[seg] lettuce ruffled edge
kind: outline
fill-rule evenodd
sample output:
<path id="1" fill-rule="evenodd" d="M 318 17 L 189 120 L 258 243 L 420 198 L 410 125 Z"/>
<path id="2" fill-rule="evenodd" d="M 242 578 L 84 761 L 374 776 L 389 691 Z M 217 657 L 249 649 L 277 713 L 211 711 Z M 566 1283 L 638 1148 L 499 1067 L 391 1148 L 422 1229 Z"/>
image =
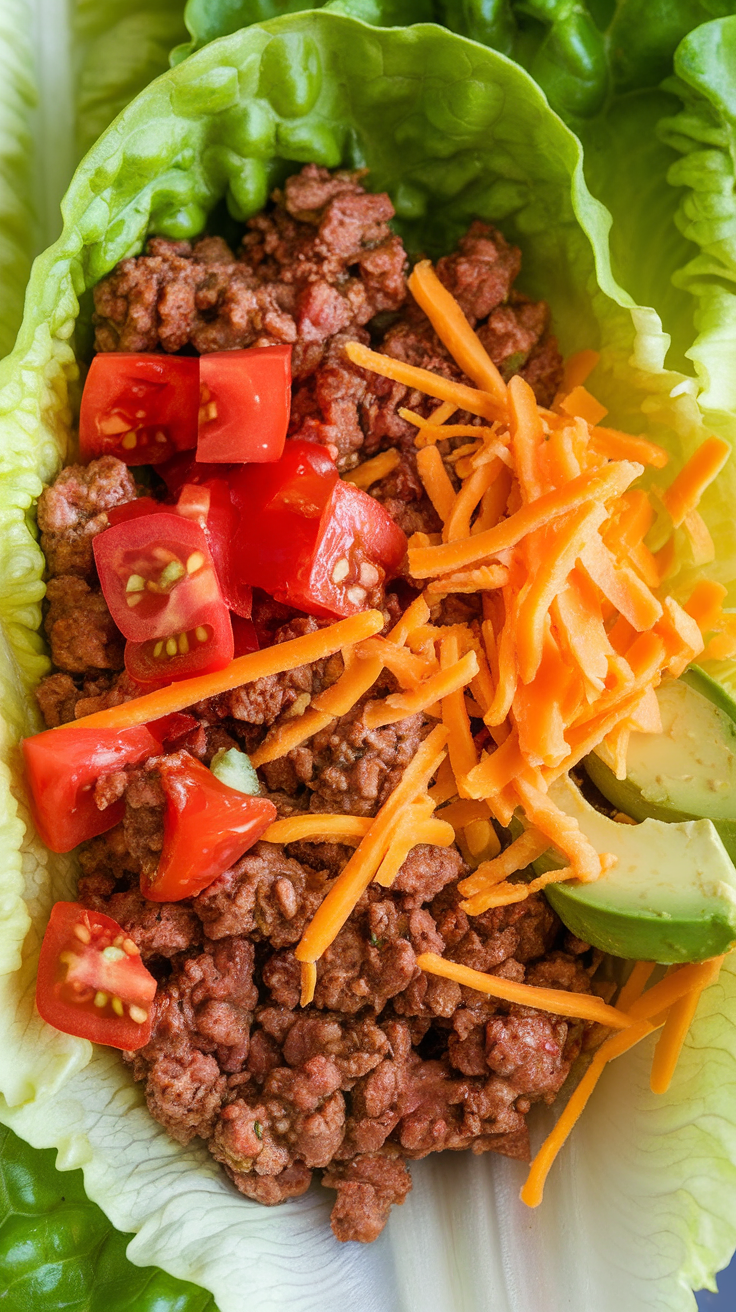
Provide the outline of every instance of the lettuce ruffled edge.
<path id="1" fill-rule="evenodd" d="M 736 1072 L 736 978 L 729 968 L 703 1001 L 672 1095 L 653 1104 L 645 1088 L 645 1052 L 635 1052 L 607 1075 L 548 1191 L 544 1211 L 529 1216 L 516 1201 L 520 1168 L 506 1161 L 426 1162 L 415 1169 L 415 1194 L 371 1251 L 336 1250 L 325 1221 L 327 1205 L 316 1192 L 273 1213 L 236 1197 L 202 1147 L 180 1148 L 152 1121 L 115 1055 L 44 1027 L 33 1010 L 32 995 L 38 945 L 50 904 L 73 889 L 72 862 L 48 854 L 32 832 L 19 780 L 17 740 L 36 727 L 31 691 L 47 665 L 39 635 L 43 561 L 32 523 L 33 502 L 64 459 L 79 370 L 71 347 L 81 292 L 123 257 L 140 249 L 150 222 L 161 231 L 197 225 L 218 196 L 229 190 L 231 208 L 242 216 L 258 208 L 268 170 L 259 156 L 233 159 L 207 142 L 213 120 L 254 95 L 276 123 L 281 157 L 299 164 L 305 149 L 331 151 L 336 137 L 334 87 L 341 50 L 359 51 L 368 70 L 398 66 L 421 51 L 428 137 L 441 148 L 434 84 L 441 75 L 454 88 L 459 73 L 486 88 L 502 85 L 506 106 L 523 105 L 532 139 L 531 163 L 551 146 L 556 168 L 567 173 L 575 219 L 563 204 L 562 232 L 542 238 L 539 212 L 522 206 L 531 282 L 538 295 L 546 275 L 534 251 L 573 253 L 579 275 L 570 313 L 557 315 L 565 348 L 576 349 L 594 323 L 608 347 L 595 387 L 622 426 L 633 421 L 685 457 L 703 435 L 692 382 L 662 369 L 667 339 L 654 312 L 634 305 L 613 282 L 607 257 L 608 214 L 585 189 L 578 142 L 550 112 L 534 84 L 504 58 L 433 29 L 368 35 L 362 24 L 330 15 L 279 21 L 218 42 L 152 85 L 106 132 L 79 169 L 65 201 L 63 237 L 35 263 L 16 349 L 0 367 L 0 618 L 0 688 L 4 717 L 0 756 L 0 904 L 4 920 L 0 941 L 0 1042 L 3 1100 L 0 1117 L 36 1147 L 57 1147 L 59 1168 L 83 1167 L 87 1191 L 119 1228 L 138 1231 L 128 1251 L 132 1261 L 155 1264 L 212 1290 L 223 1312 L 239 1307 L 248 1282 L 261 1307 L 340 1308 L 350 1296 L 363 1308 L 369 1287 L 377 1307 L 452 1306 L 456 1276 L 471 1300 L 496 1287 L 510 1312 L 524 1312 L 535 1287 L 569 1307 L 569 1294 L 594 1291 L 601 1312 L 619 1312 L 623 1282 L 630 1309 L 651 1307 L 653 1271 L 662 1308 L 693 1308 L 690 1283 L 709 1284 L 736 1241 L 736 1192 L 733 1127 L 723 1097 Z M 302 58 L 312 68 L 314 48 L 330 70 L 308 109 L 295 116 L 273 85 L 274 68 L 290 75 Z M 437 155 L 404 191 L 404 216 L 417 209 L 418 176 L 438 187 Z M 643 1195 L 636 1197 L 637 1232 L 630 1225 L 632 1186 L 641 1187 L 641 1148 L 649 1158 Z M 471 1236 L 473 1262 L 458 1274 L 449 1250 L 458 1243 L 469 1256 Z M 547 263 L 548 298 L 560 307 L 559 270 Z M 310 145 L 297 134 L 315 105 Z M 440 193 L 442 210 L 466 202 Z M 622 1275 L 623 1254 L 642 1268 Z M 257 1251 L 261 1268 L 254 1288 L 252 1258 Z M 701 1173 L 691 1180 L 687 1163 L 699 1161 Z M 548 1262 L 529 1258 L 529 1240 Z M 471 187 L 470 210 L 482 208 Z M 560 1279 L 549 1285 L 550 1260 Z M 718 1208 L 711 1208 L 716 1171 Z M 619 1236 L 618 1256 L 608 1237 Z"/>

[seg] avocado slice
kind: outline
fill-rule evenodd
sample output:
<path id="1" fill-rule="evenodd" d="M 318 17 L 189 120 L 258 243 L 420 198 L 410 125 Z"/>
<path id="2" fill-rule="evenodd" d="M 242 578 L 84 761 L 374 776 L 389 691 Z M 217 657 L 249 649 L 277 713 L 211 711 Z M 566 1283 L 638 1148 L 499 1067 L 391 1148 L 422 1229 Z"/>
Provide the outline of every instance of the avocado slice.
<path id="1" fill-rule="evenodd" d="M 632 733 L 629 743 L 626 780 L 618 780 L 611 769 L 611 758 L 603 744 L 583 762 L 588 776 L 607 800 L 635 820 L 650 818 L 671 822 L 700 818 L 712 820 L 731 859 L 736 861 L 736 703 L 727 691 L 700 668 L 694 666 L 679 679 L 664 681 L 657 691 L 663 726 L 662 734 Z"/>
<path id="2" fill-rule="evenodd" d="M 235 748 L 226 749 L 222 748 L 214 755 L 210 764 L 211 771 L 221 782 L 236 790 L 247 794 L 258 795 L 260 791 L 260 782 L 248 755 Z"/>
<path id="3" fill-rule="evenodd" d="M 616 956 L 670 963 L 702 960 L 728 951 L 736 942 L 736 871 L 712 822 L 708 818 L 671 823 L 649 818 L 638 824 L 619 823 L 593 809 L 570 779 L 563 776 L 550 787 L 550 799 L 578 821 L 581 829 L 600 853 L 612 853 L 618 858 L 615 866 L 594 883 L 567 882 L 548 886 L 545 895 L 566 926 L 579 938 Z M 562 863 L 549 852 L 533 864 L 538 874 Z"/>

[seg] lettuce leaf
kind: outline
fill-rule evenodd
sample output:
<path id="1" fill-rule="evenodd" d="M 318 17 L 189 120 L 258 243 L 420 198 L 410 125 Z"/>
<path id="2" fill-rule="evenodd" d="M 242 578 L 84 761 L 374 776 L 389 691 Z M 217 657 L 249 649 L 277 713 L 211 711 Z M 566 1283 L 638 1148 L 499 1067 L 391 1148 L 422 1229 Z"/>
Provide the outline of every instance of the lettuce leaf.
<path id="1" fill-rule="evenodd" d="M 236 32 L 242 28 L 282 16 L 319 8 L 356 18 L 376 26 L 389 27 L 432 21 L 435 17 L 433 0 L 316 0 L 315 4 L 307 0 L 187 0 L 184 11 L 184 19 L 191 39 L 177 47 L 171 52 L 171 64 L 175 65 L 213 40 Z"/>
<path id="2" fill-rule="evenodd" d="M 182 0 L 75 0 L 72 18 L 72 33 L 76 98 L 76 158 L 84 154 L 127 103 L 168 67 L 170 48 L 186 37 Z"/>
<path id="3" fill-rule="evenodd" d="M 36 1152 L 6 1128 L 0 1128 L 0 1285 L 6 1305 L 12 1305 L 13 1312 L 37 1312 L 39 1306 L 92 1312 L 165 1312 L 213 1312 L 212 1298 L 194 1285 L 185 1285 L 152 1268 L 136 1268 L 125 1258 L 125 1247 L 131 1237 L 115 1231 L 99 1208 L 85 1197 L 81 1171 L 60 1174 L 54 1169 L 52 1152 Z"/>
<path id="4" fill-rule="evenodd" d="M 73 418 L 79 367 L 73 347 L 81 296 L 120 259 L 140 250 L 148 231 L 194 236 L 221 198 L 240 220 L 260 208 L 274 180 L 306 161 L 369 167 L 372 186 L 391 190 L 406 242 L 436 254 L 447 248 L 475 215 L 495 221 L 524 249 L 524 289 L 549 300 L 564 351 L 597 346 L 604 352 L 592 385 L 611 411 L 611 422 L 649 434 L 682 459 L 705 433 L 693 382 L 663 368 L 669 340 L 655 311 L 637 306 L 612 277 L 608 245 L 610 215 L 585 186 L 580 142 L 550 109 L 534 80 L 502 55 L 433 26 L 379 30 L 332 12 L 315 12 L 248 28 L 205 47 L 149 86 L 104 133 L 79 168 L 63 204 L 64 231 L 34 266 L 16 348 L 0 366 L 0 689 L 4 716 L 0 746 L 0 1118 L 36 1147 L 57 1147 L 60 1169 L 83 1168 L 86 1191 L 120 1230 L 136 1232 L 128 1256 L 211 1289 L 222 1312 L 251 1306 L 339 1312 L 349 1301 L 364 1309 L 485 1307 L 490 1288 L 500 1312 L 596 1307 L 596 1312 L 693 1309 L 690 1282 L 708 1283 L 736 1240 L 735 1130 L 729 1090 L 736 1076 L 736 977 L 730 968 L 704 1000 L 672 1093 L 656 1102 L 646 1090 L 646 1051 L 637 1052 L 608 1073 L 554 1175 L 544 1207 L 531 1215 L 517 1201 L 523 1166 L 464 1155 L 416 1164 L 414 1194 L 370 1249 L 336 1246 L 326 1223 L 329 1200 L 319 1189 L 272 1212 L 238 1197 L 202 1146 L 179 1147 L 154 1122 L 116 1054 L 51 1030 L 33 1011 L 33 987 L 38 946 L 51 903 L 74 888 L 73 862 L 47 853 L 32 831 L 18 769 L 17 739 L 35 726 L 32 691 L 45 662 L 38 634 L 43 562 L 31 521 L 33 500 L 62 461 Z M 733 494 L 727 481 L 706 507 L 727 571 L 736 569 L 736 542 L 718 516 Z"/>
<path id="5" fill-rule="evenodd" d="M 0 357 L 12 348 L 22 315 L 25 288 L 30 271 L 37 231 L 37 216 L 34 203 L 34 187 L 32 127 L 37 98 L 34 59 L 32 13 L 28 0 L 6 0 L 0 9 Z"/>
<path id="6" fill-rule="evenodd" d="M 701 244 L 692 218 L 683 217 L 679 188 L 686 172 L 672 168 L 688 127 L 666 126 L 677 112 L 680 93 L 700 101 L 711 118 L 720 111 L 707 105 L 710 89 L 728 82 L 727 52 L 711 52 L 691 85 L 684 72 L 679 80 L 672 78 L 674 54 L 681 40 L 703 23 L 736 12 L 735 0 L 619 0 L 615 7 L 579 0 L 406 0 L 330 0 L 324 7 L 383 27 L 434 19 L 456 32 L 503 52 L 527 69 L 543 89 L 551 106 L 571 126 L 583 143 L 586 181 L 592 192 L 612 213 L 611 256 L 614 276 L 640 305 L 653 305 L 671 338 L 668 365 L 690 373 L 689 359 L 696 360 L 698 376 L 707 382 L 704 364 L 690 352 L 697 331 L 715 347 L 725 307 L 715 306 L 713 327 L 695 329 L 708 317 L 702 301 L 711 299 L 707 269 L 690 266 Z M 321 7 L 306 0 L 188 0 L 184 15 L 192 39 L 171 53 L 174 64 L 218 37 L 279 14 Z M 721 386 L 736 392 L 730 369 L 720 368 Z M 726 215 L 729 211 L 728 178 L 721 180 Z M 685 45 L 679 59 L 690 60 Z"/>
<path id="7" fill-rule="evenodd" d="M 675 75 L 665 85 L 682 103 L 680 110 L 660 122 L 660 137 L 681 156 L 669 169 L 668 181 L 677 191 L 679 205 L 674 220 L 685 238 L 692 244 L 693 257 L 675 273 L 675 283 L 694 297 L 696 337 L 686 354 L 693 360 L 703 389 L 702 407 L 720 417 L 736 411 L 736 379 L 733 368 L 732 336 L 736 327 L 736 214 L 734 207 L 736 154 L 736 96 L 733 73 L 736 62 L 736 17 L 699 26 L 679 47 L 675 61 Z"/>

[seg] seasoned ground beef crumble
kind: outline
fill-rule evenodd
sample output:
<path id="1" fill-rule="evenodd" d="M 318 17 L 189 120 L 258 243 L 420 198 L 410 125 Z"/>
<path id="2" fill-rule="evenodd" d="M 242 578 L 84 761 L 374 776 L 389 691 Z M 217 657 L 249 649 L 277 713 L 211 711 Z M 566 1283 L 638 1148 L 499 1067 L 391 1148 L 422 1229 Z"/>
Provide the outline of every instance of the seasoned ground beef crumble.
<path id="1" fill-rule="evenodd" d="M 94 798 L 101 809 L 124 797 L 123 823 L 80 849 L 79 901 L 113 917 L 134 940 L 158 982 L 153 1033 L 147 1046 L 126 1056 L 153 1115 L 180 1144 L 200 1137 L 243 1195 L 271 1205 L 305 1192 L 315 1170 L 336 1194 L 331 1223 L 337 1239 L 371 1241 L 412 1185 L 406 1163 L 447 1147 L 529 1158 L 526 1116 L 534 1102 L 552 1102 L 582 1049 L 597 1040 L 596 1027 L 494 1000 L 418 969 L 416 957 L 427 950 L 509 979 L 608 996 L 605 986 L 592 982 L 601 957 L 567 933 L 541 896 L 467 919 L 455 885 L 467 869 L 457 848 L 414 847 L 390 890 L 372 884 L 319 964 L 313 1004 L 299 1008 L 300 972 L 293 948 L 353 849 L 333 842 L 258 843 L 198 896 L 174 903 L 151 903 L 140 894 L 139 877 L 155 871 L 163 839 L 164 795 L 153 759 L 98 780 Z M 394 211 L 388 196 L 367 194 L 358 175 L 308 166 L 288 180 L 269 210 L 249 221 L 237 258 L 218 236 L 182 243 L 153 237 L 144 255 L 123 261 L 95 290 L 97 350 L 204 351 L 287 342 L 295 347 L 291 435 L 327 444 L 343 470 L 389 446 L 400 451 L 399 466 L 370 489 L 406 531 L 436 531 L 440 524 L 416 474 L 413 428 L 397 414 L 402 405 L 429 415 L 436 402 L 351 365 L 343 345 L 356 337 L 393 356 L 460 380 L 462 376 L 406 290 L 407 256 L 389 223 Z M 112 457 L 65 469 L 39 501 L 39 522 L 49 575 L 46 627 L 55 669 L 37 691 L 46 724 L 54 726 L 137 695 L 137 687 L 122 670 L 122 647 L 97 584 L 91 543 L 107 525 L 106 511 L 138 495 L 130 470 Z M 341 719 L 260 772 L 262 788 L 283 816 L 303 811 L 376 815 L 433 723 L 424 713 L 375 731 L 363 724 L 365 701 L 394 687 L 385 674 L 378 686 Z M 544 306 L 513 290 L 521 255 L 487 224 L 477 222 L 437 269 L 505 376 L 521 371 L 543 405 L 550 403 L 561 379 L 561 361 Z M 336 681 L 343 669 L 340 655 L 239 688 L 190 709 L 198 724 L 166 746 L 208 762 L 221 746 L 253 751 L 276 720 Z M 323 624 L 255 593 L 253 620 L 262 646 L 287 640 Z M 473 617 L 473 599 L 450 598 L 432 614 L 437 624 Z M 401 581 L 380 599 L 389 626 L 414 592 Z"/>

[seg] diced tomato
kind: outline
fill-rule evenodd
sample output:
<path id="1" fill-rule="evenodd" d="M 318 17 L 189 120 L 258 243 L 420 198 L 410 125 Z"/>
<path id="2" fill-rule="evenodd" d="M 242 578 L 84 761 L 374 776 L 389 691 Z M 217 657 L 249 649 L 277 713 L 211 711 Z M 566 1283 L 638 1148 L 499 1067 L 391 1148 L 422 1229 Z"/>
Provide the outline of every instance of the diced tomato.
<path id="1" fill-rule="evenodd" d="M 166 511 L 170 512 L 171 508 L 149 496 L 143 496 L 129 502 L 110 508 L 106 513 L 108 521 L 111 527 L 127 521 Z"/>
<path id="2" fill-rule="evenodd" d="M 222 477 L 208 481 L 200 486 L 185 485 L 181 491 L 177 508 L 181 511 L 183 498 L 190 507 L 194 505 L 197 493 L 209 493 L 209 504 L 204 525 L 205 532 L 215 567 L 223 599 L 228 607 L 239 616 L 250 618 L 252 608 L 252 589 L 239 581 L 236 566 L 236 554 L 238 550 L 239 526 L 239 516 L 231 498 L 227 482 Z"/>
<path id="3" fill-rule="evenodd" d="M 237 470 L 230 478 L 231 495 L 239 511 L 236 567 L 242 581 L 261 588 L 275 598 L 315 615 L 331 617 L 352 615 L 367 607 L 369 594 L 397 571 L 406 551 L 406 537 L 383 507 L 368 494 L 339 479 L 336 466 L 322 446 L 297 440 L 288 443 L 281 461 Z"/>
<path id="4" fill-rule="evenodd" d="M 85 384 L 81 403 L 79 436 L 81 458 L 85 461 L 107 454 L 114 455 L 129 465 L 159 464 L 177 453 L 196 447 L 199 397 L 199 361 L 197 357 L 118 352 L 102 352 L 93 357 Z"/>
<path id="5" fill-rule="evenodd" d="M 186 712 L 174 712 L 156 721 L 150 722 L 148 727 L 155 738 L 161 742 L 162 746 L 168 749 L 171 744 L 198 727 L 199 721 L 193 716 Z"/>
<path id="6" fill-rule="evenodd" d="M 47 847 L 58 853 L 68 852 L 82 842 L 111 829 L 123 818 L 124 803 L 120 800 L 99 811 L 94 799 L 94 784 L 103 775 L 160 753 L 160 742 L 145 725 L 119 730 L 86 728 L 70 726 L 40 733 L 23 741 L 22 749 L 31 797 L 31 808 L 36 828 Z"/>
<path id="7" fill-rule="evenodd" d="M 210 612 L 204 622 L 193 627 L 180 629 L 167 636 L 142 642 L 127 641 L 124 656 L 126 670 L 134 681 L 150 690 L 179 680 L 225 668 L 233 658 L 234 650 L 233 629 L 229 611 L 223 603 Z"/>
<path id="8" fill-rule="evenodd" d="M 185 451 L 157 467 L 156 471 L 163 479 L 170 494 L 175 497 L 186 483 L 205 483 L 214 477 L 227 479 L 234 466 L 218 463 L 205 463 L 196 461 L 195 452 Z"/>
<path id="9" fill-rule="evenodd" d="M 242 617 L 238 615 L 231 615 L 234 641 L 234 656 L 238 657 L 260 649 L 260 645 L 257 632 L 252 619 Z"/>
<path id="10" fill-rule="evenodd" d="M 169 637 L 208 622 L 224 606 L 214 565 L 204 531 L 200 525 L 169 510 L 118 524 L 97 535 L 93 543 L 95 559 L 103 593 L 115 623 L 125 637 L 135 642 Z"/>
<path id="11" fill-rule="evenodd" d="M 40 952 L 36 989 L 36 1002 L 39 1013 L 46 1022 L 62 1032 L 124 1050 L 137 1050 L 149 1041 L 152 1027 L 152 1007 L 157 982 L 143 964 L 137 946 L 112 918 L 72 902 L 58 902 L 53 907 Z"/>
<path id="12" fill-rule="evenodd" d="M 141 876 L 141 889 L 145 897 L 154 901 L 174 901 L 195 895 L 210 884 L 236 861 L 259 839 L 277 815 L 275 806 L 268 799 L 242 793 L 222 783 L 201 763 L 186 752 L 165 758 L 159 766 L 166 801 L 163 850 L 157 871 L 150 878 Z"/>
<path id="13" fill-rule="evenodd" d="M 288 426 L 291 400 L 291 345 L 275 345 L 207 354 L 200 357 L 200 400 L 197 460 L 211 462 L 267 462 L 278 460 L 283 451 Z"/>

